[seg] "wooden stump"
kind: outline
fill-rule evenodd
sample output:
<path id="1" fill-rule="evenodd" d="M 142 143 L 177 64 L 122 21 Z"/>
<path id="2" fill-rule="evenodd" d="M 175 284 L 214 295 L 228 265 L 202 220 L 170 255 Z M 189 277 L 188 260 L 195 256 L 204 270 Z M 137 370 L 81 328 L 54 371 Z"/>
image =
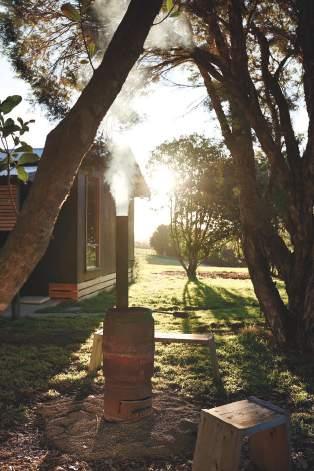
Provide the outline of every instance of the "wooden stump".
<path id="1" fill-rule="evenodd" d="M 252 461 L 258 468 L 264 471 L 290 471 L 290 455 L 288 435 L 289 422 L 286 412 L 270 403 L 252 397 L 247 400 L 235 402 L 224 406 L 202 411 L 193 463 L 193 471 L 237 471 L 239 466 L 243 436 L 249 436 L 250 453 Z"/>
<path id="2" fill-rule="evenodd" d="M 254 435 L 250 437 L 249 442 L 250 455 L 252 462 L 256 463 L 261 469 L 269 471 L 288 470 L 289 468 L 289 458 L 290 454 L 289 445 L 288 428 L 285 424 L 265 431 L 258 432 Z"/>

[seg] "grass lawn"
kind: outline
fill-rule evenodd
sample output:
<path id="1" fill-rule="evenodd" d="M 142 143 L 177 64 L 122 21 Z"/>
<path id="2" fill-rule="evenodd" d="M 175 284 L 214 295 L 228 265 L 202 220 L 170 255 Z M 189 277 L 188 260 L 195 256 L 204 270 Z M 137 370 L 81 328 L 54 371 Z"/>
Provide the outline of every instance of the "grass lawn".
<path id="1" fill-rule="evenodd" d="M 223 377 L 224 391 L 217 387 L 213 380 L 210 361 L 206 347 L 179 345 L 156 345 L 154 389 L 167 389 L 196 403 L 201 407 L 210 407 L 254 395 L 282 406 L 291 412 L 292 432 L 292 443 L 296 469 L 314 469 L 314 366 L 312 357 L 306 358 L 292 352 L 287 355 L 276 351 L 269 333 L 265 328 L 250 280 L 245 278 L 246 269 L 209 268 L 202 266 L 199 283 L 187 283 L 182 270 L 175 260 L 155 256 L 149 251 L 139 250 L 137 260 L 137 282 L 130 287 L 130 304 L 147 306 L 153 309 L 157 329 L 181 332 L 205 332 L 211 330 L 215 333 L 219 363 Z M 101 392 L 103 377 L 100 370 L 95 378 L 88 378 L 87 369 L 93 332 L 101 325 L 104 310 L 114 303 L 114 294 L 102 293 L 97 297 L 78 303 L 82 313 L 62 315 L 61 311 L 69 306 L 58 307 L 55 312 L 13 322 L 7 319 L 0 319 L 0 440 L 4 445 L 10 436 L 26 427 L 35 418 L 36 403 L 63 396 L 80 397 Z M 213 272 L 232 272 L 233 278 L 209 278 L 208 273 Z M 187 319 L 173 317 L 171 311 L 184 310 L 190 312 Z M 8 455 L 3 456 L 0 450 L 0 469 L 9 469 L 1 466 L 9 462 Z M 42 467 L 28 469 L 54 469 Z"/>

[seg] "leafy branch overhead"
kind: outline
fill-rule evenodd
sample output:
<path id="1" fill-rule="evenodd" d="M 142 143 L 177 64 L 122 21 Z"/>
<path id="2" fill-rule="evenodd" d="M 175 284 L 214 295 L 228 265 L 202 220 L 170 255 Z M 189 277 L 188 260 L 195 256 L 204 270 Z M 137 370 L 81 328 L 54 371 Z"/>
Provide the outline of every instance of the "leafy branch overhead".
<path id="1" fill-rule="evenodd" d="M 21 78 L 27 81 L 32 86 L 34 93 L 40 104 L 44 104 L 52 116 L 59 118 L 64 116 L 69 108 L 69 103 L 73 90 L 81 90 L 83 86 L 81 80 L 85 73 L 88 77 L 94 66 L 100 63 L 103 53 L 111 38 L 111 30 L 104 25 L 100 24 L 96 14 L 94 2 L 90 0 L 75 0 L 71 2 L 44 0 L 40 2 L 32 0 L 26 2 L 8 2 L 5 7 L 0 28 L 0 38 L 14 68 L 18 70 Z M 100 51 L 99 44 L 103 46 Z"/>
<path id="2" fill-rule="evenodd" d="M 1 144 L 0 151 L 0 171 L 5 171 L 8 178 L 8 185 L 10 181 L 11 170 L 15 169 L 20 180 L 25 183 L 28 179 L 28 175 L 24 167 L 31 164 L 37 164 L 39 157 L 33 151 L 33 147 L 20 138 L 23 134 L 29 131 L 29 124 L 34 122 L 34 120 L 24 121 L 21 117 L 17 117 L 15 121 L 12 117 L 6 117 L 17 105 L 21 103 L 22 97 L 18 95 L 13 95 L 7 97 L 4 101 L 0 102 L 0 140 Z"/>
<path id="3" fill-rule="evenodd" d="M 113 28 L 118 22 L 116 11 L 123 5 L 127 6 L 128 2 L 119 1 L 114 9 L 115 13 L 109 10 L 107 15 L 105 8 L 100 15 L 96 3 L 91 0 L 73 0 L 69 2 L 44 0 L 30 0 L 26 2 L 7 2 L 5 7 L 0 26 L 0 39 L 6 54 L 10 59 L 13 66 L 18 72 L 20 76 L 30 84 L 39 103 L 44 105 L 52 117 L 62 118 L 69 109 L 73 91 L 81 91 L 87 79 L 100 62 L 113 34 Z M 179 11 L 179 1 L 164 0 L 162 11 L 162 21 L 169 17 L 177 16 Z M 114 5 L 116 1 L 108 2 Z"/>

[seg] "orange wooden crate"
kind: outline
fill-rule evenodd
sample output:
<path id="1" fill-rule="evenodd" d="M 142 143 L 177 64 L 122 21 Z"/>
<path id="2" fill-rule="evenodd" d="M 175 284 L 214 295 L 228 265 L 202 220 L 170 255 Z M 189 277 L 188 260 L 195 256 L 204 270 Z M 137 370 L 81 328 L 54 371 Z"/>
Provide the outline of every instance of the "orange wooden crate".
<path id="1" fill-rule="evenodd" d="M 78 298 L 78 288 L 76 284 L 50 283 L 49 286 L 49 297 L 52 299 L 66 299 L 77 300 Z"/>
<path id="2" fill-rule="evenodd" d="M 0 185 L 0 231 L 10 231 L 14 229 L 16 223 L 17 217 L 16 211 L 18 210 L 17 191 L 17 186 L 15 185 L 7 186 L 9 185 Z M 15 206 L 14 206 L 13 202 L 14 200 Z"/>

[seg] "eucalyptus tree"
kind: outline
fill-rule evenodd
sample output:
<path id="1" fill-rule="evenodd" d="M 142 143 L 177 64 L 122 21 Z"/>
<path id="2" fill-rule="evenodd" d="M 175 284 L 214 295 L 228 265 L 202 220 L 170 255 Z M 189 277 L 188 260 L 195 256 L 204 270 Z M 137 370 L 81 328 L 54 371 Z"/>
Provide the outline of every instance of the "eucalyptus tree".
<path id="1" fill-rule="evenodd" d="M 244 252 L 256 294 L 263 312 L 278 343 L 283 346 L 292 346 L 302 349 L 314 350 L 314 113 L 314 49 L 313 45 L 314 3 L 306 0 L 261 0 L 187 0 L 179 3 L 178 10 L 187 20 L 191 36 L 190 44 L 186 47 L 151 50 L 150 54 L 157 62 L 155 68 L 159 73 L 178 65 L 187 64 L 191 65 L 191 78 L 203 84 L 235 166 L 240 192 L 240 209 Z M 261 153 L 267 164 L 268 192 L 261 195 L 257 179 L 256 159 Z M 288 298 L 287 304 L 272 279 L 270 266 L 275 266 L 284 282 Z M 300 121 L 303 115 L 305 124 L 303 137 L 296 129 L 296 121 Z M 273 223 L 275 212 L 282 220 L 281 229 Z M 283 230 L 288 237 L 282 237 Z"/>
<path id="2" fill-rule="evenodd" d="M 74 105 L 59 124 L 48 134 L 37 174 L 28 197 L 18 217 L 17 224 L 0 253 L 0 312 L 4 310 L 14 295 L 20 288 L 45 252 L 52 234 L 53 228 L 61 208 L 68 195 L 81 162 L 94 140 L 98 127 L 123 85 L 129 73 L 142 51 L 144 43 L 154 19 L 161 7 L 162 0 L 131 0 L 124 16 L 109 44 L 99 66 L 94 70 L 91 78 Z"/>

